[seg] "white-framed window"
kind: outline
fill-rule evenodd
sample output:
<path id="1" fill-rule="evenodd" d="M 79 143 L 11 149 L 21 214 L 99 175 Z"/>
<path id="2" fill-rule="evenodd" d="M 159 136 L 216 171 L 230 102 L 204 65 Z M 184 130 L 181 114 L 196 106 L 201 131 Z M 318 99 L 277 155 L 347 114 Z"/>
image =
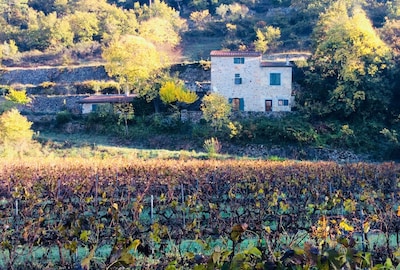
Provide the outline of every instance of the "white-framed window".
<path id="1" fill-rule="evenodd" d="M 234 57 L 233 62 L 234 60 L 234 64 L 244 64 L 245 59 L 243 58 L 245 57 Z"/>
<path id="2" fill-rule="evenodd" d="M 235 74 L 235 76 L 234 80 L 235 84 L 238 84 L 236 85 L 241 84 L 242 84 L 242 79 L 240 75 L 241 74 Z"/>
<path id="3" fill-rule="evenodd" d="M 270 73 L 270 85 L 281 85 L 281 74 L 279 73 Z"/>

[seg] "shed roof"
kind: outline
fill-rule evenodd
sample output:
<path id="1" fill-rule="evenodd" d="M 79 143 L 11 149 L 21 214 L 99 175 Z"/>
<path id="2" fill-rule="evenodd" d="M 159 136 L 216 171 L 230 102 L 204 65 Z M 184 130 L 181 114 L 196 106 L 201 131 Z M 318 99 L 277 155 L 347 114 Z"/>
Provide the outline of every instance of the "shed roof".
<path id="1" fill-rule="evenodd" d="M 138 96 L 136 95 L 129 95 L 117 94 L 115 95 L 94 95 L 84 98 L 83 99 L 78 102 L 80 103 L 120 103 L 131 102 Z"/>
<path id="2" fill-rule="evenodd" d="M 211 56 L 224 57 L 261 57 L 262 54 L 260 52 L 250 51 L 234 51 L 216 50 L 212 50 L 210 54 Z"/>

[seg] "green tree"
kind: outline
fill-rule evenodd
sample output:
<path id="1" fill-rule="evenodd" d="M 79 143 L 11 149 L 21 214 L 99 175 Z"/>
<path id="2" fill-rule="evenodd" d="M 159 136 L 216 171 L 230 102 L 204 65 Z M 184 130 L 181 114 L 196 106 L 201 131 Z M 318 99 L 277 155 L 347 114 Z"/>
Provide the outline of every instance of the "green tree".
<path id="1" fill-rule="evenodd" d="M 54 2 L 53 7 L 55 12 L 61 17 L 66 16 L 70 11 L 68 3 L 68 0 L 54 0 Z"/>
<path id="2" fill-rule="evenodd" d="M 95 36 L 99 34 L 99 21 L 95 13 L 87 12 L 76 11 L 74 14 L 68 15 L 68 19 L 70 24 L 71 29 L 74 34 L 74 42 L 81 42 L 92 41 Z"/>
<path id="3" fill-rule="evenodd" d="M 111 41 L 114 36 L 121 35 L 132 34 L 136 34 L 138 26 L 138 24 L 135 13 L 131 11 L 123 9 L 114 5 L 109 4 L 106 0 L 78 0 L 74 5 L 74 10 L 78 10 L 84 12 L 92 14 L 97 18 L 98 22 L 98 31 L 97 35 L 103 39 L 101 40 L 107 42 Z"/>
<path id="4" fill-rule="evenodd" d="M 320 103 L 325 109 L 325 114 L 333 114 L 344 119 L 359 117 L 363 119 L 370 117 L 380 117 L 388 111 L 390 102 L 392 96 L 390 80 L 388 75 L 392 66 L 390 49 L 378 36 L 363 10 L 358 7 L 354 7 L 342 1 L 333 4 L 327 12 L 321 15 L 319 23 L 314 34 L 316 44 L 310 63 L 310 70 L 308 74 L 309 100 L 303 100 L 302 104 Z"/>
<path id="5" fill-rule="evenodd" d="M 57 48 L 68 47 L 72 46 L 74 42 L 74 34 L 72 31 L 71 24 L 70 26 L 69 20 L 63 17 L 64 18 L 60 18 L 56 21 L 55 22 L 50 31 L 50 38 L 49 42 L 51 47 L 53 48 Z"/>
<path id="6" fill-rule="evenodd" d="M 150 6 L 145 5 L 141 6 L 136 4 L 134 10 L 137 15 L 138 20 L 140 23 L 148 20 L 151 18 L 159 18 L 163 19 L 168 20 L 173 27 L 175 31 L 179 33 L 187 29 L 186 20 L 182 19 L 177 11 L 169 6 L 163 1 L 157 0 L 153 0 Z"/>
<path id="7" fill-rule="evenodd" d="M 391 111 L 393 115 L 393 119 L 395 119 L 395 122 L 399 122 L 398 119 L 400 119 L 399 114 L 400 116 L 400 20 L 388 19 L 380 30 L 381 31 L 381 35 L 383 39 L 391 48 L 393 52 L 395 60 L 396 66 L 394 70 L 394 75 L 392 80 L 394 85 L 393 88 L 393 96 L 391 106 Z"/>
<path id="8" fill-rule="evenodd" d="M 20 27 L 23 28 L 27 26 L 29 20 L 28 17 L 28 0 L 9 0 L 8 2 L 4 1 L 3 4 L 4 9 L 2 9 L 3 11 L 3 15 L 8 23 L 14 26 Z"/>
<path id="9" fill-rule="evenodd" d="M 50 46 L 51 34 L 53 28 L 57 21 L 57 14 L 53 13 L 46 15 L 42 12 L 38 12 L 32 9 L 29 9 L 29 23 L 27 29 L 19 31 L 19 42 L 21 49 L 25 51 L 37 49 L 42 51 L 46 49 Z"/>
<path id="10" fill-rule="evenodd" d="M 139 25 L 134 12 L 130 10 L 124 10 L 118 7 L 114 6 L 108 5 L 105 10 L 98 15 L 100 23 L 100 35 L 102 36 L 102 40 L 106 42 L 110 41 L 114 36 L 119 35 L 126 35 L 133 34 L 131 35 L 137 34 L 138 29 Z"/>
<path id="11" fill-rule="evenodd" d="M 125 103 L 120 103 L 114 104 L 113 109 L 114 107 L 114 113 L 118 115 L 118 124 L 120 124 L 123 120 L 124 126 L 124 133 L 126 137 L 128 134 L 128 121 L 134 118 L 134 109 L 132 103 L 124 102 Z"/>
<path id="12" fill-rule="evenodd" d="M 202 101 L 201 110 L 203 113 L 203 117 L 208 123 L 209 121 L 212 127 L 213 127 L 215 131 L 220 131 L 225 125 L 229 124 L 229 117 L 231 113 L 231 106 L 228 101 L 225 97 L 217 93 L 211 93 L 205 96 L 204 96 Z"/>

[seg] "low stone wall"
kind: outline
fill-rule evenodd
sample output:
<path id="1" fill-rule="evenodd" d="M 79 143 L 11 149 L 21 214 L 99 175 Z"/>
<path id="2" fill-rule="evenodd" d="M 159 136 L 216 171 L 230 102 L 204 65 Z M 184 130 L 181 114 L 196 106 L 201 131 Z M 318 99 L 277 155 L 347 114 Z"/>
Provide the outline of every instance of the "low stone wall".
<path id="1" fill-rule="evenodd" d="M 81 104 L 78 102 L 85 97 L 87 97 L 86 95 L 72 96 L 62 96 L 56 95 L 58 96 L 31 96 L 32 102 L 27 105 L 19 106 L 19 110 L 26 115 L 49 115 L 53 114 L 54 115 L 63 110 L 67 110 L 75 114 L 81 114 Z"/>
<path id="2" fill-rule="evenodd" d="M 52 82 L 58 84 L 71 84 L 91 80 L 110 80 L 110 79 L 105 70 L 104 66 L 101 65 L 97 66 L 90 66 L 68 67 L 49 67 L 27 68 L 18 68 L 0 69 L 0 84 L 5 85 L 12 85 L 16 84 L 37 86 L 45 82 Z"/>

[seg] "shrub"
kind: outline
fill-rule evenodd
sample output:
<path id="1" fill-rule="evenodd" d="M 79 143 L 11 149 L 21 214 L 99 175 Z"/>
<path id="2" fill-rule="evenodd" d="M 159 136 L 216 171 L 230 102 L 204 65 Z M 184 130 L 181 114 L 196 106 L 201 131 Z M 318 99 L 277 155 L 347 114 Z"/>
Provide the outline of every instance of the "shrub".
<path id="1" fill-rule="evenodd" d="M 82 94 L 87 93 L 91 94 L 96 93 L 110 94 L 114 94 L 119 93 L 120 86 L 118 82 L 112 81 L 104 81 L 88 80 L 86 81 L 80 82 L 75 84 L 76 89 L 77 87 L 77 92 Z"/>
<path id="2" fill-rule="evenodd" d="M 209 158 L 215 158 L 217 154 L 221 151 L 222 146 L 221 145 L 217 138 L 212 137 L 212 138 L 205 140 L 203 147 L 204 149 L 207 153 Z"/>
<path id="3" fill-rule="evenodd" d="M 54 87 L 56 84 L 57 83 L 53 82 L 45 81 L 47 82 L 43 82 L 40 84 L 40 88 L 41 87 L 44 89 L 46 89 Z"/>
<path id="4" fill-rule="evenodd" d="M 72 120 L 72 114 L 68 111 L 64 110 L 57 113 L 56 118 L 56 125 L 59 126 L 60 126 L 69 122 Z"/>
<path id="5" fill-rule="evenodd" d="M 159 114 L 154 114 L 152 118 L 152 123 L 155 128 L 159 131 L 164 132 L 169 132 L 178 131 L 182 125 L 183 124 L 181 121 L 179 112 L 176 112 L 172 114 L 163 114 L 157 113 Z"/>

